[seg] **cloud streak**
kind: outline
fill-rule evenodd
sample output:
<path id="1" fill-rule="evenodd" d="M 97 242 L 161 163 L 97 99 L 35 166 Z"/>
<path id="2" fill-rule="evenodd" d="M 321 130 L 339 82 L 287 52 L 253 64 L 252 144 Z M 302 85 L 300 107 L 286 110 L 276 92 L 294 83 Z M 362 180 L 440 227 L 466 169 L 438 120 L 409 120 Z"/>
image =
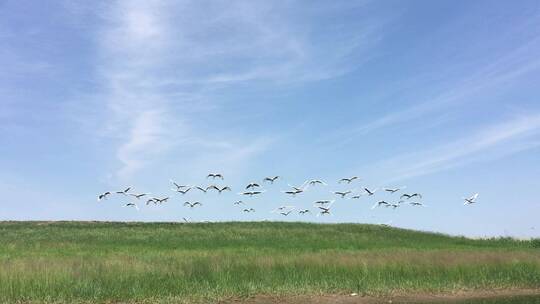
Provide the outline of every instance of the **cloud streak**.
<path id="1" fill-rule="evenodd" d="M 429 115 L 433 116 L 438 115 L 443 111 L 447 113 L 449 109 L 454 109 L 462 105 L 467 102 L 476 102 L 473 99 L 478 93 L 490 90 L 495 91 L 501 87 L 524 76 L 529 73 L 540 70 L 540 60 L 537 60 L 536 51 L 540 49 L 540 38 L 535 38 L 527 43 L 500 57 L 496 60 L 485 66 L 480 67 L 473 73 L 462 80 L 458 81 L 443 91 L 436 97 L 421 101 L 412 103 L 409 107 L 405 107 L 396 111 L 385 113 L 373 120 L 363 124 L 354 126 L 347 126 L 346 134 L 349 139 L 343 141 L 347 142 L 356 136 L 365 134 L 385 128 L 406 123 Z M 344 131 L 337 131 L 337 137 L 340 137 Z M 425 81 L 421 85 L 428 85 L 429 81 Z"/>
<path id="2" fill-rule="evenodd" d="M 120 163 L 116 178 L 127 180 L 147 165 L 151 160 L 180 147 L 183 154 L 196 150 L 199 158 L 208 144 L 220 149 L 221 157 L 236 162 L 244 161 L 270 147 L 271 140 L 264 140 L 256 135 L 244 139 L 223 129 L 201 132 L 198 123 L 208 111 L 220 112 L 220 100 L 210 92 L 249 82 L 259 85 L 285 85 L 326 79 L 342 75 L 356 68 L 366 60 L 365 52 L 379 40 L 379 30 L 383 23 L 367 21 L 361 29 L 350 35 L 343 35 L 332 44 L 321 47 L 312 32 L 322 33 L 332 39 L 339 33 L 338 29 L 320 31 L 314 23 L 307 27 L 296 20 L 304 17 L 298 9 L 293 9 L 286 3 L 232 2 L 214 2 L 211 6 L 195 1 L 187 1 L 173 4 L 158 0 L 141 2 L 123 1 L 115 2 L 101 12 L 102 26 L 97 35 L 100 58 L 97 73 L 104 89 L 99 96 L 105 96 L 107 112 L 105 135 L 118 144 L 116 155 Z M 225 141 L 219 137 L 224 134 L 233 135 L 234 140 Z M 320 8 L 310 14 L 324 13 L 324 9 Z M 234 146 L 243 146 L 247 148 L 230 149 Z M 209 131 L 216 131 L 216 136 Z"/>
<path id="3" fill-rule="evenodd" d="M 383 171 L 388 172 L 393 176 L 390 182 L 426 175 L 454 168 L 471 162 L 495 159 L 540 146 L 540 142 L 537 137 L 540 133 L 540 113 L 536 113 L 517 117 L 513 119 L 485 127 L 474 132 L 470 135 L 446 144 L 422 151 L 399 156 L 379 162 L 374 167 L 379 168 Z"/>

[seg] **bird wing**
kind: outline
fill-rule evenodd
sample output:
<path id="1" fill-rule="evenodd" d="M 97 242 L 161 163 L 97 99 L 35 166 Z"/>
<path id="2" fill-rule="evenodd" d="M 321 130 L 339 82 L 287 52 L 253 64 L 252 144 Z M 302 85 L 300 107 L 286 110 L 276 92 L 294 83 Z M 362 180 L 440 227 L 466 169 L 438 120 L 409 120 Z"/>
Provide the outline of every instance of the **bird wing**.
<path id="1" fill-rule="evenodd" d="M 309 185 L 309 180 L 307 180 L 303 182 L 299 188 L 300 189 L 304 190 L 305 188 L 306 190 Z"/>

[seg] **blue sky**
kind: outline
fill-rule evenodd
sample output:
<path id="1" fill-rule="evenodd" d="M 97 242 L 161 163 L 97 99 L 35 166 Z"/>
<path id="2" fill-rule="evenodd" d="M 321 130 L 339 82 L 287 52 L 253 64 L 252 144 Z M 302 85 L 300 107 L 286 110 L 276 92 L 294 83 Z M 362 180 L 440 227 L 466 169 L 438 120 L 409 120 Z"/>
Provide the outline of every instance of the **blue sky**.
<path id="1" fill-rule="evenodd" d="M 540 236 L 538 221 L 540 178 L 540 4 L 536 1 L 91 1 L 7 1 L 0 1 L 0 192 L 0 220 L 97 220 L 176 221 L 186 217 L 195 220 L 303 220 L 307 221 L 389 223 L 401 227 L 475 236 L 509 235 L 523 237 Z M 268 211 L 284 203 L 308 208 L 315 199 L 335 198 L 329 191 L 405 185 L 411 192 L 422 192 L 427 208 L 370 209 L 377 199 L 398 200 L 382 192 L 356 200 L 336 200 L 332 217 L 281 217 Z M 118 196 L 97 204 L 96 194 L 133 185 L 136 191 L 172 196 L 172 202 L 161 207 L 141 207 L 140 211 L 122 207 L 126 200 Z M 196 185 L 209 184 L 205 177 L 210 172 L 222 172 L 233 193 L 177 196 L 170 191 L 169 179 Z M 270 175 L 282 175 L 284 180 L 269 187 L 260 199 L 244 200 L 258 211 L 249 215 L 232 206 L 244 184 Z M 322 178 L 330 184 L 291 199 L 280 192 L 290 184 L 300 184 L 307 178 Z M 349 187 L 335 183 L 339 178 L 355 174 L 363 178 Z M 480 192 L 478 205 L 463 206 L 462 197 Z M 180 205 L 186 200 L 200 200 L 206 205 L 193 211 Z"/>

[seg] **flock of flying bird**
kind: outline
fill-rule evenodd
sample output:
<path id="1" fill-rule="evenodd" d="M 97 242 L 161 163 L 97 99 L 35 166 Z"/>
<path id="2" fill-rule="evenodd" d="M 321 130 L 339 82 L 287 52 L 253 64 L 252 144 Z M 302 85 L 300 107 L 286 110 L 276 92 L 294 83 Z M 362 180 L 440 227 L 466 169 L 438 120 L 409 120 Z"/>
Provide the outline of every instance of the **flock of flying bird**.
<path id="1" fill-rule="evenodd" d="M 169 201 L 170 196 L 158 197 L 151 196 L 151 193 L 134 193 L 132 187 L 128 187 L 118 191 L 108 191 L 103 193 L 98 196 L 98 201 L 106 200 L 113 194 L 127 197 L 131 197 L 139 201 L 143 199 L 147 205 L 160 205 Z M 423 196 L 419 193 L 401 193 L 397 202 L 389 202 L 385 200 L 379 200 L 371 208 L 383 207 L 395 209 L 407 204 L 412 206 L 425 207 L 426 205 L 421 202 Z M 197 191 L 205 194 L 209 192 L 214 191 L 220 194 L 225 191 L 232 191 L 231 186 L 220 186 L 214 183 L 207 186 L 182 185 L 170 179 L 173 192 L 182 195 L 192 192 Z M 278 176 L 270 176 L 263 178 L 262 183 L 254 182 L 248 183 L 238 195 L 249 197 L 258 197 L 267 191 L 263 189 L 262 184 L 272 185 L 282 177 Z M 337 199 L 327 199 L 323 200 L 317 200 L 313 202 L 314 211 L 307 208 L 298 209 L 298 215 L 304 215 L 314 213 L 315 210 L 318 216 L 330 215 L 334 203 Z M 327 183 L 319 179 L 306 180 L 301 186 L 293 186 L 288 183 L 288 189 L 280 191 L 283 193 L 295 197 L 305 192 L 314 187 L 324 186 L 328 186 Z M 333 195 L 340 199 L 359 199 L 363 196 L 374 196 L 379 189 L 370 189 L 366 187 L 362 187 L 354 190 L 338 191 L 332 191 Z M 278 213 L 283 216 L 288 216 L 296 210 L 296 206 L 288 205 L 283 205 L 271 211 L 273 213 Z M 236 200 L 233 205 L 243 207 L 242 212 L 249 213 L 257 211 L 252 207 L 245 207 L 246 203 L 241 200 Z M 360 179 L 357 175 L 352 177 L 339 179 L 338 183 L 348 185 Z M 211 173 L 207 175 L 207 180 L 211 180 L 214 182 L 217 180 L 224 181 L 224 176 L 219 173 Z M 183 206 L 187 207 L 191 209 L 203 205 L 201 201 L 184 201 Z M 478 193 L 464 199 L 464 205 L 468 205 L 477 203 Z M 381 190 L 392 195 L 405 189 L 407 187 L 400 187 L 396 188 L 382 188 Z M 133 201 L 124 204 L 125 207 L 132 207 L 139 210 L 138 204 Z"/>

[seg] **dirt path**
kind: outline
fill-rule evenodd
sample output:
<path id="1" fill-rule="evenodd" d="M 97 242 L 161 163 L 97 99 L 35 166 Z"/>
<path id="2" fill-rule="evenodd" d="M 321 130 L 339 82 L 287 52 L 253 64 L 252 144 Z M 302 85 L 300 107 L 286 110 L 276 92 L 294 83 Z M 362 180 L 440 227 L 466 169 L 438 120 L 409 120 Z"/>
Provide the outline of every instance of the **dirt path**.
<path id="1" fill-rule="evenodd" d="M 400 303 L 444 303 L 462 300 L 481 299 L 486 299 L 502 297 L 521 296 L 540 296 L 540 289 L 528 289 L 524 290 L 503 290 L 481 291 L 461 291 L 456 293 L 440 294 L 413 294 L 377 297 L 366 297 L 355 295 L 332 295 L 310 296 L 285 296 L 281 297 L 271 296 L 256 296 L 251 298 L 241 299 L 231 299 L 220 303 L 225 304 L 231 304 L 235 303 L 242 304 L 368 304 L 391 303 L 397 304 Z"/>

